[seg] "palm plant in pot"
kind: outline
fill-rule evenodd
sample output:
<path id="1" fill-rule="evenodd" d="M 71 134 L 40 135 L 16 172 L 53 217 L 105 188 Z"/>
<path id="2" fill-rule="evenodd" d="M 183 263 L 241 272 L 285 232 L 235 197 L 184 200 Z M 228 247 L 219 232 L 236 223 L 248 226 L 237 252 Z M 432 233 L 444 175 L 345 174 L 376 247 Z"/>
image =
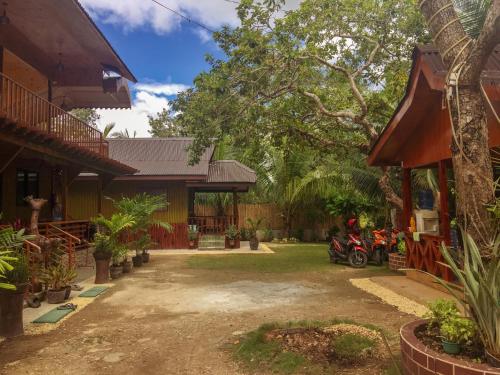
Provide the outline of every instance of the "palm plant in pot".
<path id="1" fill-rule="evenodd" d="M 234 248 L 236 244 L 236 240 L 238 239 L 239 233 L 239 232 L 236 226 L 234 225 L 230 225 L 227 229 L 225 233 L 226 238 L 228 239 L 230 248 L 232 249 Z"/>
<path id="2" fill-rule="evenodd" d="M 47 286 L 47 302 L 50 304 L 56 304 L 61 303 L 65 300 L 66 292 L 66 288 L 64 288 L 64 278 L 67 271 L 65 265 L 61 264 L 53 264 L 42 270 L 40 278 Z"/>
<path id="3" fill-rule="evenodd" d="M 112 251 L 112 265 L 110 268 L 110 275 L 112 279 L 118 278 L 123 272 L 123 261 L 127 254 L 128 250 L 126 246 L 122 244 L 114 244 Z"/>
<path id="4" fill-rule="evenodd" d="M 131 216 L 134 222 L 130 229 L 132 234 L 135 239 L 136 255 L 133 259 L 134 266 L 140 266 L 144 262 L 148 262 L 149 258 L 148 247 L 152 245 L 151 237 L 148 232 L 152 226 L 157 226 L 165 230 L 170 232 L 172 229 L 171 225 L 163 221 L 154 218 L 154 214 L 158 211 L 163 210 L 168 204 L 164 196 L 158 195 L 151 195 L 143 193 L 130 198 L 125 196 L 119 200 L 114 202 L 115 207 L 123 214 Z M 141 255 L 142 260 L 138 259 Z"/>
<path id="5" fill-rule="evenodd" d="M 97 227 L 98 231 L 95 236 L 94 245 L 95 249 L 94 253 L 94 257 L 96 261 L 96 284 L 108 282 L 109 264 L 112 257 L 113 259 L 113 275 L 117 278 L 123 269 L 120 263 L 127 252 L 127 248 L 120 242 L 120 235 L 126 230 L 132 227 L 135 222 L 133 217 L 126 214 L 118 213 L 113 215 L 108 219 L 101 215 L 93 220 Z"/>
<path id="6" fill-rule="evenodd" d="M 259 242 L 258 238 L 257 237 L 257 232 L 259 229 L 262 222 L 262 218 L 260 218 L 253 220 L 250 218 L 248 218 L 247 221 L 248 226 L 247 229 L 249 237 L 250 245 L 250 249 L 253 250 L 258 250 Z"/>
<path id="7" fill-rule="evenodd" d="M 24 255 L 22 247 L 24 241 L 33 238 L 33 236 L 25 236 L 24 230 L 16 231 L 10 227 L 0 230 L 0 332 L 0 336 L 9 337 L 17 336 L 23 334 L 23 307 L 24 297 L 28 284 L 30 276 L 28 261 Z"/>
<path id="8" fill-rule="evenodd" d="M 197 246 L 198 235 L 198 230 L 196 225 L 189 225 L 188 230 L 188 234 L 189 248 L 191 249 L 195 249 Z"/>

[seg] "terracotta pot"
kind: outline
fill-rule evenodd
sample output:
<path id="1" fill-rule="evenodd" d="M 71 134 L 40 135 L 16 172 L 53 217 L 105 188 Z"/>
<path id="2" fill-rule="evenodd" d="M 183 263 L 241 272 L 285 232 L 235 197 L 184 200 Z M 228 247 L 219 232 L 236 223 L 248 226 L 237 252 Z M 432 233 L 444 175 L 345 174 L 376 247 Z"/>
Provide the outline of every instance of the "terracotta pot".
<path id="1" fill-rule="evenodd" d="M 196 241 L 194 240 L 190 240 L 189 243 L 189 249 L 195 249 L 196 247 Z"/>
<path id="2" fill-rule="evenodd" d="M 111 279 L 116 279 L 120 277 L 123 271 L 123 267 L 121 266 L 114 266 L 114 265 L 110 267 L 110 273 Z"/>
<path id="3" fill-rule="evenodd" d="M 15 286 L 17 287 L 15 291 L 4 290 L 0 290 L 0 336 L 7 337 L 13 337 L 21 335 L 24 333 L 23 326 L 23 313 L 24 295 L 27 289 L 28 283 Z"/>
<path id="4" fill-rule="evenodd" d="M 143 263 L 148 263 L 150 259 L 150 254 L 148 253 L 144 253 L 143 251 L 142 255 Z"/>
<path id="5" fill-rule="evenodd" d="M 96 271 L 95 284 L 101 284 L 109 282 L 109 268 L 110 258 L 104 259 L 100 259 L 94 255 L 96 266 Z"/>
<path id="6" fill-rule="evenodd" d="M 132 258 L 133 266 L 136 267 L 141 267 L 143 263 L 143 259 L 142 255 L 137 255 L 133 257 Z"/>
<path id="7" fill-rule="evenodd" d="M 229 246 L 232 250 L 233 249 L 235 248 L 235 244 L 237 242 L 233 239 L 229 239 Z"/>
<path id="8" fill-rule="evenodd" d="M 251 238 L 249 242 L 250 248 L 252 250 L 258 250 L 259 242 L 257 238 Z"/>
<path id="9" fill-rule="evenodd" d="M 58 304 L 64 302 L 65 298 L 66 290 L 67 289 L 63 288 L 59 290 L 50 290 L 50 288 L 47 292 L 47 302 L 50 304 Z"/>
<path id="10" fill-rule="evenodd" d="M 65 291 L 65 295 L 64 299 L 66 300 L 69 299 L 69 298 L 71 294 L 72 289 L 70 285 L 64 287 Z"/>
<path id="11" fill-rule="evenodd" d="M 128 261 L 124 261 L 122 264 L 123 269 L 123 273 L 130 273 L 132 268 L 132 263 Z"/>

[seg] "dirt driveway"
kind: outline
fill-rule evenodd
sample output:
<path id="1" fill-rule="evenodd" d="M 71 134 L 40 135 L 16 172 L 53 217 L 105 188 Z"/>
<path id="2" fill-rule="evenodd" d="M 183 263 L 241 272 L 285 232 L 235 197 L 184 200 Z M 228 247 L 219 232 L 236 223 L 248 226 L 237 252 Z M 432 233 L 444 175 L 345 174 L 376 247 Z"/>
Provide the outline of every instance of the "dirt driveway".
<path id="1" fill-rule="evenodd" d="M 348 282 L 349 278 L 370 276 L 372 271 L 334 267 L 331 271 L 300 273 L 277 273 L 224 272 L 189 269 L 186 264 L 186 256 L 152 255 L 152 263 L 117 282 L 116 286 L 86 308 L 64 322 L 57 330 L 39 336 L 27 336 L 5 341 L 0 346 L 0 374 L 29 374 L 244 374 L 224 347 L 235 340 L 239 332 L 251 330 L 266 322 L 297 320 L 325 320 L 335 317 L 353 319 L 360 322 L 371 323 L 387 329 L 395 343 L 397 331 L 401 324 L 412 319 L 412 316 L 401 313 L 392 307 L 381 303 L 374 297 L 355 288 Z"/>

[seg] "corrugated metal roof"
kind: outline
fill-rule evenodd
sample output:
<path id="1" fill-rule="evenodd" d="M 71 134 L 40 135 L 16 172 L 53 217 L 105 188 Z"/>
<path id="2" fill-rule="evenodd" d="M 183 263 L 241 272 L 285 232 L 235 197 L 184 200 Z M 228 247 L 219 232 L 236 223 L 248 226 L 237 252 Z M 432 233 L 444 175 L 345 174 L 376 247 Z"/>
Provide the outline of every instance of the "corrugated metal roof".
<path id="1" fill-rule="evenodd" d="M 210 163 L 207 181 L 209 183 L 249 183 L 254 184 L 256 181 L 256 173 L 251 169 L 237 161 L 233 160 L 221 160 Z"/>
<path id="2" fill-rule="evenodd" d="M 188 164 L 189 160 L 189 154 L 186 148 L 194 142 L 192 138 L 140 138 L 108 139 L 109 145 L 109 156 L 138 170 L 135 175 L 159 175 L 168 176 L 201 175 L 205 176 L 208 175 L 209 163 L 213 153 L 214 147 L 208 148 L 202 155 L 198 164 L 192 166 Z"/>

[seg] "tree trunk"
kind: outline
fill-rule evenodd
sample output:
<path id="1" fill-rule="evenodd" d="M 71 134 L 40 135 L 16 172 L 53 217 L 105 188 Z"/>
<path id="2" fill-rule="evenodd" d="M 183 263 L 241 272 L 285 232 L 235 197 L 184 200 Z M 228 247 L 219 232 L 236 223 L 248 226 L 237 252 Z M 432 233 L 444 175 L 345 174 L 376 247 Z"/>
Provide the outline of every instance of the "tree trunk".
<path id="1" fill-rule="evenodd" d="M 448 103 L 451 113 L 452 126 L 456 137 L 452 141 L 452 159 L 456 185 L 457 211 L 459 221 L 470 233 L 473 238 L 480 243 L 484 243 L 491 239 L 492 229 L 486 205 L 491 203 L 495 200 L 492 167 L 488 142 L 488 131 L 485 106 L 480 90 L 480 79 L 477 73 L 483 71 L 483 66 L 476 66 L 480 64 L 484 64 L 487 58 L 476 58 L 483 52 L 489 54 L 482 46 L 488 44 L 474 42 L 467 35 L 450 0 L 420 0 L 419 4 L 447 70 L 454 73 L 449 76 L 445 86 L 449 94 Z M 486 28 L 492 28 L 495 22 L 487 22 L 484 27 L 479 39 L 488 34 L 496 35 Z M 484 51 L 477 50 L 479 45 Z M 456 89 L 458 84 L 458 96 Z"/>
<path id="2" fill-rule="evenodd" d="M 379 186 L 384 194 L 387 201 L 389 203 L 397 209 L 402 210 L 403 208 L 403 203 L 402 199 L 398 196 L 390 184 L 389 175 L 389 168 L 383 167 L 385 168 L 381 168 L 383 173 L 379 180 Z"/>

